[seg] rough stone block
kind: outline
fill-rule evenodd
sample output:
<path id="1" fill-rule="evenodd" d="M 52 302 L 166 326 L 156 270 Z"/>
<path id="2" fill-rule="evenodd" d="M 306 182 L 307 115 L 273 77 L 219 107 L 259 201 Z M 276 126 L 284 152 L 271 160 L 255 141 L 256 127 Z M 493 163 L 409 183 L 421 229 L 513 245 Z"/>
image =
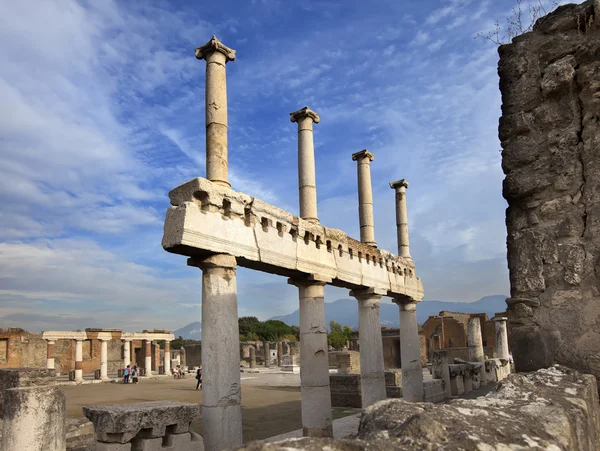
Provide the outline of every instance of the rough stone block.
<path id="1" fill-rule="evenodd" d="M 66 447 L 65 421 L 66 402 L 65 397 L 59 387 L 55 386 L 11 388 L 5 391 L 3 401 L 5 416 L 3 420 L 2 451 L 15 451 L 19 450 L 36 451 L 64 451 Z"/>
<path id="2" fill-rule="evenodd" d="M 0 418 L 1 420 L 4 416 L 2 408 L 4 392 L 8 389 L 14 388 L 34 386 L 45 386 L 55 384 L 55 379 L 56 373 L 54 369 L 36 368 L 14 368 L 12 369 L 0 369 Z"/>
<path id="3" fill-rule="evenodd" d="M 385 384 L 386 386 L 390 386 L 401 387 L 402 385 L 402 374 L 401 370 L 386 370 L 385 373 Z"/>
<path id="4" fill-rule="evenodd" d="M 93 425 L 87 418 L 82 418 L 80 419 L 68 419 L 66 425 L 66 441 L 67 451 L 74 450 L 85 450 L 95 442 L 96 437 Z"/>
<path id="5" fill-rule="evenodd" d="M 330 384 L 332 407 L 348 407 L 361 408 L 362 404 L 361 395 L 361 377 L 357 374 L 330 374 Z"/>
<path id="6" fill-rule="evenodd" d="M 169 401 L 157 401 L 132 404 L 112 404 L 87 407 L 83 408 L 84 415 L 92 421 L 99 441 L 121 443 L 129 442 L 133 437 L 146 438 L 156 438 L 165 436 L 168 430 L 174 433 L 188 432 L 190 423 L 200 415 L 200 404 Z"/>
<path id="7" fill-rule="evenodd" d="M 94 442 L 90 447 L 90 451 L 132 451 L 132 447 L 131 443 L 123 443 L 125 444 L 117 443 Z"/>
<path id="8" fill-rule="evenodd" d="M 437 379 L 435 380 L 424 381 L 424 401 L 434 403 L 440 402 L 446 399 L 446 392 L 442 380 Z"/>

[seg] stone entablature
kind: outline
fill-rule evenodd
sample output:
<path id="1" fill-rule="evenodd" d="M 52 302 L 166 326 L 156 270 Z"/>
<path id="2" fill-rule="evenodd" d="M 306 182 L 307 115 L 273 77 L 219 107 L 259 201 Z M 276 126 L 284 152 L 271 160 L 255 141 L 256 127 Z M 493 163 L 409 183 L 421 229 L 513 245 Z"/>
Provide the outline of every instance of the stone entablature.
<path id="1" fill-rule="evenodd" d="M 66 339 L 67 340 L 87 340 L 88 338 L 86 331 L 42 331 L 42 338 L 44 339 L 53 341 Z"/>
<path id="2" fill-rule="evenodd" d="M 169 193 L 172 206 L 167 212 L 162 245 L 167 251 L 192 257 L 223 253 L 235 256 L 240 266 L 290 277 L 310 277 L 316 274 L 323 278 L 330 278 L 332 285 L 351 289 L 372 288 L 383 290 L 390 296 L 418 301 L 423 298 L 423 287 L 421 281 L 415 274 L 415 266 L 410 257 L 403 258 L 350 238 L 341 230 L 328 228 L 297 217 L 286 211 L 244 194 L 216 184 L 203 178 L 196 178 L 177 187 Z"/>
<path id="3" fill-rule="evenodd" d="M 123 340 L 143 340 L 156 341 L 156 340 L 173 341 L 175 338 L 172 333 L 158 332 L 137 332 L 133 333 L 123 333 L 120 338 Z"/>

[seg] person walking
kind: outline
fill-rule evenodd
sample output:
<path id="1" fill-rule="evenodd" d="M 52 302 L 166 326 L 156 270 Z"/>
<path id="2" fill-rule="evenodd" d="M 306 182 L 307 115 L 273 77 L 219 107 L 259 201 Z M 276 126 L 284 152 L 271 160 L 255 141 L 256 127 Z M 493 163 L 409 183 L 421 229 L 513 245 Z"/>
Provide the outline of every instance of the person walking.
<path id="1" fill-rule="evenodd" d="M 196 390 L 202 390 L 202 366 L 201 364 L 197 370 L 196 376 L 197 382 Z"/>
<path id="2" fill-rule="evenodd" d="M 123 374 L 124 378 L 124 384 L 128 384 L 129 383 L 129 379 L 131 368 L 130 370 L 130 365 L 127 365 L 127 366 L 124 370 Z"/>
<path id="3" fill-rule="evenodd" d="M 131 371 L 132 382 L 135 384 L 139 383 L 138 382 L 138 369 L 136 364 Z"/>

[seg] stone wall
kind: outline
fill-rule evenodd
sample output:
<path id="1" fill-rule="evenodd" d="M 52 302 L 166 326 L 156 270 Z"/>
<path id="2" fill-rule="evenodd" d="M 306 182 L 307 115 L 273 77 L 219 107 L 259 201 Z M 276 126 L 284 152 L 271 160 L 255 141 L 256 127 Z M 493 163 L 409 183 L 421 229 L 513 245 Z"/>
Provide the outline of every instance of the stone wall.
<path id="1" fill-rule="evenodd" d="M 0 368 L 41 367 L 46 367 L 46 361 L 47 347 L 46 341 L 42 339 L 40 335 L 31 333 L 19 328 L 0 328 Z"/>
<path id="2" fill-rule="evenodd" d="M 202 356 L 201 351 L 202 349 L 201 344 L 194 344 L 192 345 L 186 345 L 184 346 L 186 353 L 186 363 L 189 368 L 192 368 L 198 366 L 202 363 Z"/>
<path id="3" fill-rule="evenodd" d="M 515 38 L 512 43 L 499 48 L 500 59 L 498 69 L 502 99 L 502 114 L 499 131 L 502 148 L 502 164 L 505 175 L 503 194 L 509 204 L 506 221 L 508 232 L 507 242 L 511 289 L 508 311 L 509 339 L 517 371 L 529 371 L 559 363 L 600 376 L 600 157 L 599 91 L 600 87 L 600 20 L 594 20 L 594 6 L 591 0 L 579 5 L 565 5 L 537 22 L 533 31 Z"/>

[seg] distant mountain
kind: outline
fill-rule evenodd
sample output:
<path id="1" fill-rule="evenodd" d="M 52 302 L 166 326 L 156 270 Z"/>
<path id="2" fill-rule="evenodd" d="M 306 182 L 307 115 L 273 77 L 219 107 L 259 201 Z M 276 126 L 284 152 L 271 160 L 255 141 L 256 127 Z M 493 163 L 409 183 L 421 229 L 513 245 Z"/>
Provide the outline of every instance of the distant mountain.
<path id="1" fill-rule="evenodd" d="M 201 322 L 194 322 L 172 332 L 176 339 L 180 336 L 185 339 L 189 339 L 200 340 L 201 338 Z"/>
<path id="2" fill-rule="evenodd" d="M 420 325 L 431 315 L 435 315 L 444 310 L 465 313 L 487 313 L 488 317 L 494 316 L 496 312 L 506 311 L 505 295 L 486 296 L 475 302 L 450 302 L 433 300 L 429 301 L 422 301 L 417 304 L 417 319 Z M 325 304 L 327 322 L 333 320 L 343 325 L 348 325 L 356 329 L 358 328 L 358 318 L 357 301 L 353 299 L 340 299 L 333 302 Z M 380 308 L 381 326 L 399 327 L 399 310 L 396 305 L 382 303 Z M 297 310 L 290 314 L 271 318 L 282 321 L 289 325 L 299 325 L 299 311 Z"/>

